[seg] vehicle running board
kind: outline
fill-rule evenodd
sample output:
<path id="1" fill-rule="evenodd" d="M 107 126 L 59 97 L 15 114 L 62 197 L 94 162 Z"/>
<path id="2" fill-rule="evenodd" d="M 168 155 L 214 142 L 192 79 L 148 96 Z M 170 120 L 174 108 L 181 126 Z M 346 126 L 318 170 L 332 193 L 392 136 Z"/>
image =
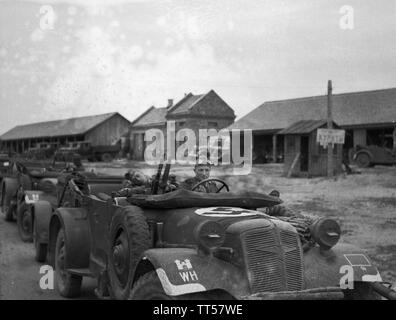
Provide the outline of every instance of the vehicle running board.
<path id="1" fill-rule="evenodd" d="M 69 273 L 81 276 L 91 277 L 93 276 L 89 269 L 87 268 L 69 268 L 71 269 L 67 269 L 67 270 Z"/>

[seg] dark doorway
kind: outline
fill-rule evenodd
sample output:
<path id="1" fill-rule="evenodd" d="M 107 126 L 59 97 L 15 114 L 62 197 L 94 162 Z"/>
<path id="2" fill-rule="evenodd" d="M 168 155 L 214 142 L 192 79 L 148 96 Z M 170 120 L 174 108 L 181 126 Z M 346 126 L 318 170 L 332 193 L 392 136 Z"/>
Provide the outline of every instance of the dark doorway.
<path id="1" fill-rule="evenodd" d="M 300 150 L 301 154 L 300 159 L 300 171 L 303 172 L 307 172 L 308 170 L 309 149 L 309 137 L 307 136 L 301 136 L 301 141 Z"/>

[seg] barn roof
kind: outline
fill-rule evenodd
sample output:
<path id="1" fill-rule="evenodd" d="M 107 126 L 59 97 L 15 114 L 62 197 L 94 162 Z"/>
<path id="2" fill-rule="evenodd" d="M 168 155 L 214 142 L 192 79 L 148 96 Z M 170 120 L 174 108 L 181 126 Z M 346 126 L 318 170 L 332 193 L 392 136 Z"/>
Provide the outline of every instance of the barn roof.
<path id="1" fill-rule="evenodd" d="M 244 129 L 276 131 L 287 127 L 296 121 L 309 119 L 318 120 L 326 118 L 327 114 L 327 95 L 318 96 L 294 99 L 266 102 L 237 121 L 228 128 L 233 129 Z M 389 89 L 339 94 L 333 95 L 333 120 L 341 126 L 350 127 L 367 124 L 375 124 L 396 123 L 396 88 Z"/>
<path id="2" fill-rule="evenodd" d="M 66 136 L 84 134 L 95 127 L 117 114 L 117 112 L 103 114 L 59 120 L 35 123 L 17 126 L 0 136 L 0 140 L 6 141 L 7 140 L 14 140 L 32 138 L 52 137 L 61 136 Z"/>
<path id="3" fill-rule="evenodd" d="M 306 134 L 310 133 L 316 129 L 321 127 L 327 124 L 327 120 L 323 119 L 321 120 L 304 120 L 298 121 L 294 123 L 290 126 L 280 131 L 278 134 Z M 334 128 L 338 128 L 337 123 L 336 125 L 333 121 L 333 126 Z"/>

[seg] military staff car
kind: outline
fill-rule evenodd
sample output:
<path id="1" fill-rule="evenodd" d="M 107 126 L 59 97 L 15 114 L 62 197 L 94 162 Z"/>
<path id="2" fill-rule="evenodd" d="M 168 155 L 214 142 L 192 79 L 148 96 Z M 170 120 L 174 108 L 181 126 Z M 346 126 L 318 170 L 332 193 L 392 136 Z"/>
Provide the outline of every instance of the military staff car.
<path id="1" fill-rule="evenodd" d="M 395 292 L 382 283 L 381 276 L 368 257 L 361 249 L 339 242 L 341 231 L 339 225 L 332 219 L 318 219 L 310 227 L 311 241 L 303 243 L 300 231 L 284 219 L 268 215 L 269 208 L 279 205 L 282 201 L 276 196 L 247 192 L 202 193 L 180 189 L 169 193 L 133 195 L 127 198 L 111 196 L 115 186 L 105 182 L 71 178 L 67 184 L 68 192 L 74 192 L 72 200 L 55 210 L 46 222 L 48 233 L 48 262 L 55 267 L 57 291 L 64 297 L 80 296 L 83 277 L 92 277 L 98 280 L 97 296 L 119 299 L 337 299 L 372 299 L 380 297 L 395 298 Z M 215 178 L 221 190 L 230 190 L 225 182 Z M 349 282 L 344 283 L 346 269 Z"/>

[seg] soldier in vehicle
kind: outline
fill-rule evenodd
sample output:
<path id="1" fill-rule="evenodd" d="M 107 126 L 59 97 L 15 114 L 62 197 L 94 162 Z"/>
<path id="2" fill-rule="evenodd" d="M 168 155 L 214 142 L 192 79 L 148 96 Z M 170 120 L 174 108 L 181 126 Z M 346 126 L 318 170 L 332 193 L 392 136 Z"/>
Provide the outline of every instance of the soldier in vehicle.
<path id="1" fill-rule="evenodd" d="M 200 158 L 194 168 L 195 177 L 189 178 L 182 183 L 181 188 L 193 191 L 202 192 L 212 193 L 216 193 L 218 190 L 216 183 L 212 181 L 203 184 L 199 186 L 194 190 L 193 187 L 200 182 L 209 178 L 211 169 L 211 164 L 209 160 Z"/>
<path id="2" fill-rule="evenodd" d="M 151 194 L 152 186 L 155 177 L 150 177 L 139 171 L 129 171 L 125 174 L 125 178 L 123 182 L 123 188 L 115 193 L 115 196 L 121 197 L 125 196 L 129 196 L 133 194 Z M 164 192 L 170 192 L 176 190 L 178 186 L 174 175 L 170 175 L 167 184 L 164 188 Z"/>
<path id="3" fill-rule="evenodd" d="M 134 172 L 130 170 L 126 173 L 125 173 L 123 182 L 122 183 L 122 188 L 127 188 L 132 187 L 132 177 Z"/>

